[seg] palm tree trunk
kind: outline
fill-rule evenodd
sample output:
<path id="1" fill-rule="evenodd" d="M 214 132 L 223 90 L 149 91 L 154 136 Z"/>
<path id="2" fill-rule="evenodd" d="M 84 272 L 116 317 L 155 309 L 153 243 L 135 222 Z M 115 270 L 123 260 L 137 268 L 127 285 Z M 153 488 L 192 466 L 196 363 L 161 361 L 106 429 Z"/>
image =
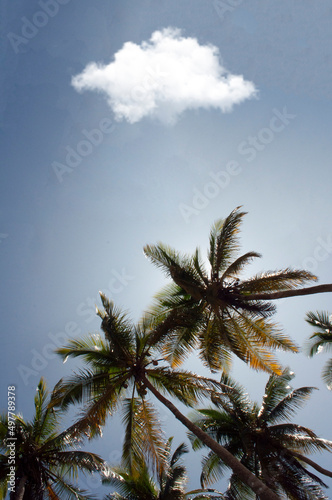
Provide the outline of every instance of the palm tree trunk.
<path id="1" fill-rule="evenodd" d="M 323 468 L 313 461 L 307 457 L 302 455 L 301 454 L 294 451 L 290 451 L 290 452 L 293 456 L 306 463 L 312 467 L 319 472 L 329 477 L 332 477 L 332 472 Z"/>
<path id="2" fill-rule="evenodd" d="M 291 297 L 321 293 L 332 292 L 332 284 L 325 284 L 309 287 L 297 289 L 280 291 L 274 292 L 268 293 L 270 292 L 260 293 L 253 293 L 249 295 L 241 295 L 241 300 L 273 300 Z"/>
<path id="3" fill-rule="evenodd" d="M 278 496 L 252 473 L 237 459 L 227 450 L 219 444 L 186 417 L 166 398 L 153 386 L 145 376 L 143 376 L 142 380 L 147 388 L 153 393 L 155 397 L 173 413 L 176 418 L 192 432 L 208 447 L 219 456 L 221 460 L 227 464 L 239 478 L 242 481 L 254 491 L 259 496 L 260 500 L 280 500 L 279 496 Z"/>
<path id="4" fill-rule="evenodd" d="M 26 482 L 28 478 L 28 476 L 27 475 L 23 475 L 19 481 L 19 483 L 16 491 L 13 497 L 13 500 L 23 500 L 24 495 L 25 491 Z"/>

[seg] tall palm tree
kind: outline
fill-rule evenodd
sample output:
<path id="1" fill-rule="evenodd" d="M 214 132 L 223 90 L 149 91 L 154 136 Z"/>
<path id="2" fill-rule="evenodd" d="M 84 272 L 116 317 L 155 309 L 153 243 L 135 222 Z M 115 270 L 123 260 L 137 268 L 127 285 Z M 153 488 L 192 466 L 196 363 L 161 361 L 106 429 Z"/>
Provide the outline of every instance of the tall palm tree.
<path id="1" fill-rule="evenodd" d="M 332 442 L 318 437 L 311 429 L 288 422 L 289 417 L 307 400 L 314 388 L 307 387 L 291 390 L 289 383 L 294 375 L 286 368 L 281 376 L 271 375 L 267 383 L 261 407 L 251 402 L 243 387 L 224 374 L 221 381 L 233 387 L 233 391 L 213 397 L 214 406 L 208 409 L 199 410 L 193 419 L 194 423 L 223 445 L 273 490 L 280 495 L 286 494 L 292 500 L 308 500 L 327 499 L 321 487 L 326 485 L 314 474 L 305 468 L 306 464 L 323 474 L 332 477 L 332 472 L 324 469 L 306 456 L 307 453 L 325 450 L 332 451 Z M 203 460 L 202 485 L 208 484 L 220 478 L 224 474 L 225 464 L 212 451 Z M 229 500 L 248 500 L 255 497 L 245 484 L 233 473 L 226 495 Z M 202 443 L 194 436 L 190 436 L 194 449 L 202 448 Z"/>
<path id="2" fill-rule="evenodd" d="M 50 398 L 44 381 L 42 378 L 39 383 L 34 401 L 35 405 L 35 414 L 32 421 L 26 421 L 20 416 L 7 418 L 7 415 L 2 415 L 0 422 L 1 451 L 0 460 L 0 480 L 2 489 L 1 498 L 5 498 L 7 489 L 10 485 L 7 477 L 12 471 L 11 467 L 14 467 L 15 485 L 10 490 L 10 500 L 41 500 L 46 498 L 50 500 L 79 499 L 83 500 L 93 498 L 89 493 L 88 497 L 85 491 L 80 490 L 77 486 L 71 483 L 72 479 L 77 477 L 78 470 L 87 473 L 106 471 L 106 463 L 98 456 L 92 453 L 77 450 L 76 446 L 79 440 L 74 428 L 70 428 L 59 434 L 59 412 L 49 407 Z"/>
<path id="3" fill-rule="evenodd" d="M 319 330 L 312 334 L 306 346 L 309 354 L 311 357 L 325 349 L 327 350 L 332 348 L 332 315 L 329 316 L 327 312 L 317 312 L 315 313 L 311 312 L 307 313 L 306 321 Z M 327 361 L 322 372 L 322 377 L 328 389 L 332 391 L 332 358 Z"/>
<path id="4" fill-rule="evenodd" d="M 180 318 L 180 323 L 168 337 L 164 351 L 175 367 L 190 351 L 198 346 L 201 359 L 210 369 L 229 371 L 232 352 L 253 368 L 281 374 L 281 367 L 270 351 L 276 349 L 297 352 L 294 343 L 269 319 L 276 309 L 271 300 L 288 296 L 325 291 L 318 287 L 310 288 L 297 288 L 305 283 L 317 278 L 307 271 L 286 269 L 258 274 L 250 279 L 239 280 L 240 272 L 254 259 L 261 256 L 255 252 L 248 252 L 238 257 L 239 244 L 238 233 L 244 214 L 238 207 L 224 220 L 219 220 L 213 225 L 210 235 L 208 258 L 210 268 L 209 273 L 205 268 L 198 249 L 190 256 L 182 254 L 163 244 L 147 245 L 144 249 L 145 254 L 156 266 L 161 268 L 173 281 L 156 296 L 156 304 L 151 310 L 152 314 L 164 321 L 175 322 Z M 189 320 L 189 326 L 185 327 L 185 319 Z M 328 285 L 328 291 L 332 291 L 332 285 Z"/>
<path id="5" fill-rule="evenodd" d="M 165 328 L 152 328 L 149 320 L 144 318 L 139 325 L 132 325 L 126 315 L 115 308 L 113 303 L 101 294 L 104 311 L 97 311 L 102 319 L 101 327 L 105 337 L 95 334 L 81 340 L 69 340 L 68 345 L 56 351 L 66 360 L 68 356 L 82 358 L 90 367 L 75 374 L 68 380 L 61 380 L 57 385 L 54 396 L 53 404 L 60 405 L 64 409 L 73 403 L 84 403 L 83 414 L 76 424 L 77 432 L 88 432 L 93 436 L 105 422 L 108 413 L 113 413 L 123 402 L 124 420 L 126 426 L 122 460 L 125 465 L 129 465 L 129 471 L 142 467 L 141 456 L 150 456 L 156 470 L 160 470 L 160 457 L 162 453 L 162 442 L 154 408 L 145 397 L 148 390 L 173 413 L 175 417 L 200 439 L 223 460 L 256 492 L 260 491 L 262 500 L 279 498 L 260 481 L 226 450 L 185 417 L 171 401 L 163 395 L 167 394 L 188 406 L 194 406 L 201 397 L 210 397 L 212 392 L 229 389 L 213 379 L 198 376 L 188 371 L 171 369 L 162 359 L 155 358 L 159 348 L 159 340 L 165 335 Z"/>
<path id="6" fill-rule="evenodd" d="M 188 452 L 187 446 L 183 443 L 171 454 L 172 437 L 166 443 L 164 450 L 162 465 L 158 474 L 158 481 L 156 482 L 149 472 L 147 464 L 143 462 L 139 470 L 129 471 L 127 466 L 121 466 L 112 468 L 108 476 L 103 479 L 103 484 L 109 484 L 116 488 L 116 492 L 107 496 L 104 500 L 184 500 L 189 497 L 196 500 L 211 499 L 221 499 L 224 497 L 214 490 L 207 490 L 201 489 L 189 492 L 186 492 L 185 487 L 187 480 L 187 473 L 186 468 L 182 462 L 182 455 Z"/>

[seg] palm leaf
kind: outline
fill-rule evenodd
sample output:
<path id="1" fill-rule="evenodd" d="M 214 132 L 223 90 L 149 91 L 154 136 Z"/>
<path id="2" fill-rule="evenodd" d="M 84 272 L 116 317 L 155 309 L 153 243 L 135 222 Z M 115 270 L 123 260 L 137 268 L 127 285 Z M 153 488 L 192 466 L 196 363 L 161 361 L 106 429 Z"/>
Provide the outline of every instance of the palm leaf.
<path id="1" fill-rule="evenodd" d="M 256 252 L 249 252 L 239 257 L 232 263 L 229 266 L 224 272 L 221 278 L 221 281 L 223 281 L 230 278 L 235 277 L 244 269 L 247 264 L 251 262 L 254 258 L 260 258 L 261 256 L 262 255 Z"/>
<path id="2" fill-rule="evenodd" d="M 295 270 L 288 268 L 276 271 L 268 271 L 264 273 L 257 274 L 250 279 L 245 281 L 241 281 L 239 288 L 240 292 L 246 294 L 252 294 L 262 292 L 269 292 L 289 290 L 293 290 L 306 283 L 317 279 L 316 277 L 307 271 L 303 270 Z"/>
<path id="3" fill-rule="evenodd" d="M 301 408 L 303 405 L 309 398 L 313 390 L 318 389 L 313 387 L 303 387 L 293 391 L 289 394 L 281 401 L 274 408 L 269 414 L 268 420 L 264 420 L 272 424 L 276 422 L 282 418 L 288 418 L 295 413 L 297 409 Z"/>
<path id="4" fill-rule="evenodd" d="M 201 399 L 205 397 L 210 397 L 211 393 L 217 390 L 222 390 L 223 386 L 218 382 L 216 380 L 205 377 L 199 376 L 188 371 L 176 371 L 165 367 L 161 367 L 153 370 L 147 369 L 146 372 L 147 377 L 154 386 L 163 392 L 166 392 L 186 405 L 190 406 L 196 403 Z"/>
<path id="5" fill-rule="evenodd" d="M 210 248 L 208 257 L 210 262 L 213 274 L 223 271 L 228 268 L 235 254 L 239 248 L 239 241 L 237 236 L 242 219 L 246 213 L 238 211 L 240 207 L 236 207 L 226 219 L 216 221 L 212 228 L 210 235 Z"/>
<path id="6" fill-rule="evenodd" d="M 324 381 L 326 385 L 329 390 L 332 390 L 332 359 L 328 360 L 323 369 L 322 374 L 323 381 Z"/>

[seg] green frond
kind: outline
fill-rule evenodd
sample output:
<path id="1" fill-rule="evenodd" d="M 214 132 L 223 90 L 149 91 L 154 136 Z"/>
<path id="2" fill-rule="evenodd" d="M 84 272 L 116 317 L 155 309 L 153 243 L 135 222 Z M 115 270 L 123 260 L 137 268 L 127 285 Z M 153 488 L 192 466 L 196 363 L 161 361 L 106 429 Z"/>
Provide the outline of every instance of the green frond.
<path id="1" fill-rule="evenodd" d="M 52 478 L 54 482 L 49 486 L 48 491 L 50 500 L 56 500 L 56 498 L 59 500 L 97 500 L 97 497 L 93 495 L 89 492 L 81 489 L 77 486 L 70 483 L 62 478 L 62 476 L 56 474 L 52 474 Z M 53 494 L 57 495 L 57 497 L 52 496 L 50 492 L 50 487 L 53 491 Z"/>
<path id="2" fill-rule="evenodd" d="M 205 314 L 205 320 L 199 333 L 199 356 L 205 366 L 209 367 L 212 372 L 220 371 L 221 370 L 227 372 L 230 370 L 232 363 L 232 352 L 229 332 L 227 323 L 214 314 L 210 313 L 209 315 Z"/>
<path id="3" fill-rule="evenodd" d="M 261 256 L 262 255 L 256 252 L 249 252 L 239 257 L 233 262 L 231 263 L 227 269 L 226 269 L 221 277 L 221 281 L 224 281 L 226 279 L 232 278 L 236 278 L 239 273 L 255 258 L 260 258 Z"/>
<path id="4" fill-rule="evenodd" d="M 306 283 L 317 280 L 317 277 L 305 270 L 295 270 L 288 268 L 276 271 L 268 271 L 263 273 L 257 274 L 248 280 L 240 282 L 239 287 L 240 292 L 244 294 L 252 294 L 262 292 L 272 292 L 289 290 L 293 290 Z"/>
<path id="5" fill-rule="evenodd" d="M 234 474 L 232 474 L 227 490 L 225 493 L 227 500 L 254 500 L 255 496 L 250 488 L 246 485 Z M 252 464 L 248 464 L 245 460 L 244 465 L 249 466 L 252 471 L 254 468 Z M 291 499 L 294 500 L 296 499 Z"/>
<path id="6" fill-rule="evenodd" d="M 264 422 L 268 422 L 272 424 L 278 421 L 283 418 L 288 418 L 294 414 L 297 410 L 301 408 L 310 397 L 312 391 L 317 388 L 311 387 L 303 387 L 293 391 L 284 398 L 270 411 L 267 419 L 264 419 Z"/>
<path id="7" fill-rule="evenodd" d="M 61 451 L 59 452 L 50 450 L 43 454 L 49 465 L 59 466 L 63 466 L 67 470 L 67 474 L 75 473 L 75 469 L 87 473 L 97 472 L 97 471 L 101 472 L 105 470 L 105 464 L 104 460 L 94 453 L 77 450 L 65 451 Z"/>
<path id="8" fill-rule="evenodd" d="M 198 309 L 192 311 L 192 314 L 180 311 L 178 311 L 167 318 L 166 317 L 165 323 L 160 325 L 158 329 L 160 330 L 168 326 L 168 334 L 164 338 L 162 342 L 160 351 L 165 359 L 169 362 L 172 367 L 177 367 L 181 365 L 184 360 L 197 346 L 197 331 L 200 327 L 201 319 L 201 313 Z"/>
<path id="9" fill-rule="evenodd" d="M 200 292 L 205 284 L 204 280 L 202 276 L 204 274 L 199 265 L 197 269 L 193 260 L 196 260 L 186 255 L 181 255 L 165 245 L 160 244 L 156 246 L 148 246 L 144 248 L 145 253 L 153 263 L 162 268 L 171 279 L 188 294 L 196 298 L 200 298 Z"/>
<path id="10" fill-rule="evenodd" d="M 322 373 L 322 378 L 326 385 L 329 390 L 332 390 L 332 359 L 329 359 L 325 365 L 324 366 Z"/>
<path id="11" fill-rule="evenodd" d="M 146 375 L 150 382 L 160 391 L 165 392 L 174 397 L 186 405 L 190 406 L 196 403 L 203 398 L 210 397 L 211 393 L 222 389 L 221 384 L 213 379 L 196 375 L 188 371 L 178 371 L 163 367 L 152 370 L 147 370 Z"/>
<path id="12" fill-rule="evenodd" d="M 164 458 L 163 453 L 164 447 L 163 434 L 157 412 L 151 403 L 144 399 L 136 398 L 129 398 L 124 401 L 123 408 L 123 422 L 125 426 L 125 435 L 123 447 L 122 461 L 127 470 L 133 473 L 139 471 L 143 464 L 152 464 L 153 469 L 158 470 L 162 467 Z"/>
<path id="13" fill-rule="evenodd" d="M 65 380 L 61 378 L 54 388 L 52 400 L 52 404 L 55 406 L 59 406 L 63 409 L 66 410 L 70 405 L 90 401 L 99 391 L 103 391 L 108 385 L 110 380 L 110 376 L 108 372 L 85 369 L 73 374 L 71 377 Z"/>
<path id="14" fill-rule="evenodd" d="M 304 348 L 308 355 L 311 357 L 324 351 L 331 351 L 332 347 L 332 334 L 323 332 L 317 332 L 310 336 L 310 338 L 306 342 Z"/>
<path id="15" fill-rule="evenodd" d="M 255 329 L 248 330 L 248 322 L 243 322 L 243 318 L 239 319 L 233 317 L 229 317 L 228 323 L 230 326 L 229 330 L 230 332 L 229 339 L 231 343 L 231 348 L 233 352 L 253 369 L 277 374 L 281 373 L 281 366 L 273 354 L 261 344 L 263 343 L 257 339 Z"/>
<path id="16" fill-rule="evenodd" d="M 242 219 L 246 213 L 239 211 L 240 207 L 235 208 L 225 220 L 217 220 L 212 227 L 210 235 L 210 244 L 208 257 L 211 267 L 212 274 L 213 274 L 225 271 L 229 266 L 235 255 L 239 249 L 239 242 L 237 234 L 238 234 Z"/>
<path id="17" fill-rule="evenodd" d="M 274 374 L 270 376 L 265 387 L 265 393 L 263 398 L 263 402 L 259 414 L 259 418 L 263 421 L 269 421 L 270 415 L 274 409 L 289 393 L 291 389 L 289 382 L 294 378 L 294 374 L 287 366 L 279 376 Z"/>
<path id="18" fill-rule="evenodd" d="M 305 344 L 305 350 L 310 357 L 323 351 L 332 351 L 332 316 L 325 311 L 321 312 L 317 311 L 315 312 L 308 312 L 306 316 L 306 321 L 319 330 L 312 334 Z M 322 378 L 328 389 L 332 391 L 332 358 L 324 365 L 322 372 Z"/>
<path id="19" fill-rule="evenodd" d="M 201 258 L 199 249 L 197 247 L 193 256 L 192 260 L 195 270 L 201 279 L 205 284 L 209 283 L 208 275 Z"/>
<path id="20" fill-rule="evenodd" d="M 170 273 L 169 269 L 173 266 L 181 266 L 182 260 L 181 255 L 172 248 L 168 246 L 161 243 L 156 244 L 158 245 L 146 245 L 143 250 L 146 257 L 155 265 L 160 268 L 168 275 Z"/>
<path id="21" fill-rule="evenodd" d="M 306 454 L 311 454 L 317 452 L 327 451 L 332 452 L 332 442 L 318 437 L 312 430 L 302 426 L 293 424 L 283 424 L 283 425 L 270 426 L 269 431 L 274 438 L 286 449 L 300 452 Z"/>
<path id="22" fill-rule="evenodd" d="M 143 465 L 138 474 L 131 474 L 124 466 L 113 467 L 109 476 L 102 479 L 103 484 L 109 484 L 118 490 L 115 494 L 109 496 L 110 499 L 123 499 L 138 500 L 142 499 L 151 500 L 157 500 L 158 496 L 158 491 L 155 483 L 152 477 L 150 477 L 147 467 Z"/>
<path id="23" fill-rule="evenodd" d="M 210 452 L 207 456 L 203 457 L 201 462 L 202 470 L 200 480 L 200 482 L 203 488 L 216 482 L 221 480 L 224 476 L 225 472 L 228 468 L 220 459 L 214 452 Z"/>
<path id="24" fill-rule="evenodd" d="M 58 428 L 58 417 L 56 411 L 52 411 L 48 408 L 49 400 L 49 392 L 47 391 L 45 379 L 41 378 L 37 387 L 36 394 L 34 399 L 35 409 L 35 413 L 32 425 L 33 430 L 32 435 L 34 439 L 37 443 L 53 436 Z"/>
<path id="25" fill-rule="evenodd" d="M 66 410 L 71 404 L 83 403 L 84 405 L 80 418 L 73 427 L 73 435 L 83 433 L 92 438 L 101 432 L 101 428 L 105 423 L 107 416 L 116 411 L 122 399 L 121 395 L 125 390 L 122 383 L 127 379 L 121 372 L 110 377 L 110 373 L 99 372 L 95 372 L 87 370 L 83 370 L 66 381 L 60 380 L 57 385 L 54 392 L 54 405 L 60 405 L 62 409 Z"/>
<path id="26" fill-rule="evenodd" d="M 257 343 L 263 347 L 266 347 L 273 350 L 278 349 L 285 351 L 298 352 L 298 348 L 289 337 L 283 334 L 281 330 L 276 323 L 270 321 L 264 318 L 252 318 L 245 313 L 236 312 L 232 318 L 242 330 L 250 342 Z"/>
<path id="27" fill-rule="evenodd" d="M 308 312 L 305 319 L 310 324 L 315 327 L 317 327 L 323 329 L 323 330 L 331 328 L 332 331 L 332 326 L 331 317 L 328 313 L 327 311 L 317 311 L 315 312 Z"/>
<path id="28" fill-rule="evenodd" d="M 114 304 L 110 301 L 110 306 L 102 316 L 101 328 L 109 345 L 110 351 L 114 353 L 115 356 L 119 356 L 122 360 L 130 357 L 135 350 L 135 336 L 132 327 L 132 325 L 126 313 L 122 312 L 120 309 L 116 308 Z"/>
<path id="29" fill-rule="evenodd" d="M 61 348 L 58 348 L 56 351 L 63 359 L 64 364 L 67 361 L 68 357 L 81 357 L 85 362 L 91 366 L 100 367 L 106 367 L 116 360 L 126 359 L 126 355 L 123 355 L 123 351 L 119 352 L 114 352 L 114 349 L 103 340 L 99 334 L 93 334 L 82 338 L 69 340 L 67 345 Z"/>

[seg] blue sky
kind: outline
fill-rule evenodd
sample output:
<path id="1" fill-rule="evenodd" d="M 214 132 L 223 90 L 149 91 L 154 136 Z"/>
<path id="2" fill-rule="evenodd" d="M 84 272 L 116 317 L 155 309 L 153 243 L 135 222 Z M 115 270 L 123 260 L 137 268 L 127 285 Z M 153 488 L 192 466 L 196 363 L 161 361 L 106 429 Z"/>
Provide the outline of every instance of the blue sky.
<path id="1" fill-rule="evenodd" d="M 3 338 L 1 373 L 3 402 L 8 384 L 17 386 L 17 407 L 25 416 L 31 414 L 34 391 L 42 374 L 51 386 L 76 366 L 73 361 L 64 365 L 53 355 L 52 346 L 72 334 L 98 330 L 99 323 L 94 311 L 100 289 L 137 319 L 149 304 L 152 296 L 165 282 L 162 274 L 143 257 L 143 245 L 163 241 L 185 252 L 200 246 L 204 254 L 212 221 L 226 216 L 239 204 L 247 211 L 241 238 L 243 251 L 256 250 L 264 257 L 250 267 L 250 273 L 292 266 L 306 268 L 318 275 L 320 283 L 331 283 L 332 228 L 331 219 L 331 45 L 332 5 L 326 0 L 313 3 L 258 1 L 153 0 L 90 2 L 86 0 L 10 1 L 1 3 L 1 84 L 0 111 L 2 163 L 1 175 L 0 244 L 2 299 L 0 304 Z M 293 386 L 314 385 L 320 388 L 297 417 L 298 422 L 312 427 L 321 436 L 332 440 L 331 427 L 332 394 L 321 383 L 320 372 L 327 353 L 310 360 L 303 355 L 278 356 L 296 372 Z M 330 296 L 326 294 L 281 301 L 276 318 L 299 345 L 312 333 L 303 318 L 308 310 L 332 310 Z M 267 375 L 254 373 L 235 361 L 233 374 L 258 401 L 262 395 Z M 94 447 L 106 459 L 120 449 L 119 422 L 114 419 Z M 165 413 L 166 425 L 179 441 L 185 439 L 185 432 Z M 190 485 L 195 488 L 200 461 L 190 454 Z M 323 455 L 316 460 L 328 468 L 331 458 Z M 190 359 L 190 368 L 200 370 L 197 360 Z"/>

